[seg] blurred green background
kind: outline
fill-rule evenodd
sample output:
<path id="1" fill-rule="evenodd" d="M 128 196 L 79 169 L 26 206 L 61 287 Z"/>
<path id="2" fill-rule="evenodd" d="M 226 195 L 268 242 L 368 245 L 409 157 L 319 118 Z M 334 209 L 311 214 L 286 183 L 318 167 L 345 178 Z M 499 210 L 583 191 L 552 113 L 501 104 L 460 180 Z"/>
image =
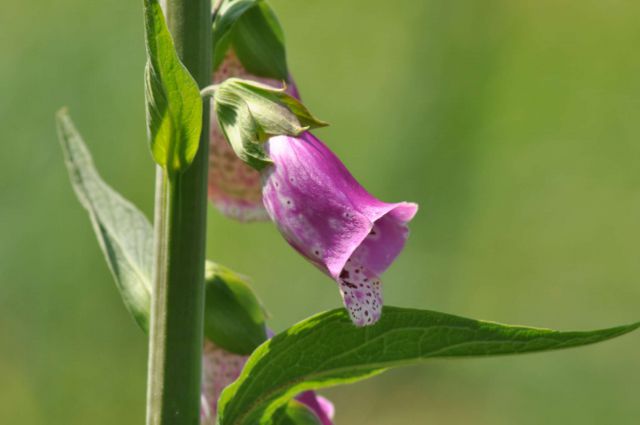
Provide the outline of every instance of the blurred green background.
<path id="1" fill-rule="evenodd" d="M 640 320 L 640 26 L 638 1 L 489 1 L 273 0 L 287 35 L 289 63 L 309 108 L 333 126 L 315 132 L 333 148 L 368 189 L 386 201 L 411 200 L 421 204 L 406 251 L 384 277 L 387 304 L 420 307 L 491 320 L 564 329 L 588 329 Z M 0 9 L 0 113 L 2 149 L 0 173 L 0 424 L 140 424 L 144 421 L 146 340 L 126 313 L 96 243 L 88 219 L 70 189 L 55 134 L 53 114 L 67 104 L 105 179 L 149 214 L 152 210 L 153 168 L 145 137 L 143 85 L 142 4 L 141 0 L 5 2 Z M 324 391 L 337 405 L 337 425 L 392 424 L 637 424 L 640 417 L 640 336 L 635 334 L 596 346 L 563 352 L 479 360 L 433 361 L 423 366 L 393 371 L 370 381 Z M 253 277 L 255 287 L 273 316 L 272 325 L 278 331 L 313 313 L 341 305 L 335 285 L 292 252 L 270 223 L 244 226 L 227 221 L 212 209 L 209 213 L 208 256 Z"/>

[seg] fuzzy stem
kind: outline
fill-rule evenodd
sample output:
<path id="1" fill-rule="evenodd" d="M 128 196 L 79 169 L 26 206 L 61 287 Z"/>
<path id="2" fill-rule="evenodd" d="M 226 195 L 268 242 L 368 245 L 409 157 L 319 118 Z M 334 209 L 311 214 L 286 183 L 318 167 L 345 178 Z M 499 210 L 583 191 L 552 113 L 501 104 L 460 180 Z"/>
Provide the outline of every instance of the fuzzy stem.
<path id="1" fill-rule="evenodd" d="M 155 227 L 155 241 L 156 245 L 149 354 L 147 406 L 147 425 L 195 425 L 199 424 L 202 346 L 203 342 L 204 276 L 206 220 L 209 117 L 209 103 L 205 101 L 199 150 L 192 164 L 184 173 L 170 176 L 158 167 L 156 181 Z M 210 83 L 211 45 L 211 0 L 167 0 L 161 3 L 179 56 L 201 88 Z"/>

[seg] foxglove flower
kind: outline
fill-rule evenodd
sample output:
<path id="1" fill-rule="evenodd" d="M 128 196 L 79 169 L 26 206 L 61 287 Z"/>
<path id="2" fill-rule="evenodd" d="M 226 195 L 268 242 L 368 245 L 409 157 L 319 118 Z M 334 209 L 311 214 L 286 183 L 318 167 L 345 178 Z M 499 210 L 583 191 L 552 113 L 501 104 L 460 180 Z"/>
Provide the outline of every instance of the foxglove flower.
<path id="1" fill-rule="evenodd" d="M 238 158 L 222 133 L 215 115 L 215 111 L 211 107 L 210 144 L 208 184 L 208 195 L 211 202 L 226 216 L 242 221 L 255 221 L 268 220 L 268 216 L 264 208 L 262 200 L 262 189 L 260 173 Z M 275 87 L 282 87 L 282 82 L 266 78 L 262 78 L 251 74 L 245 69 L 233 51 L 229 49 L 224 59 L 215 73 L 213 79 L 214 84 L 218 84 L 229 78 L 235 77 L 258 82 Z M 295 85 L 292 83 L 287 85 L 287 93 L 297 98 L 298 94 Z"/>
<path id="2" fill-rule="evenodd" d="M 239 376 L 249 356 L 238 355 L 227 351 L 217 346 L 209 340 L 205 340 L 203 351 L 203 371 L 201 401 L 201 425 L 215 425 L 216 421 L 218 400 L 224 388 L 234 382 Z M 295 398 L 310 409 L 317 417 L 322 425 L 333 425 L 334 406 L 330 401 L 312 391 L 305 391 Z"/>
<path id="3" fill-rule="evenodd" d="M 234 382 L 240 374 L 249 356 L 244 356 L 229 352 L 217 346 L 209 340 L 205 340 L 203 349 L 202 380 L 201 407 L 201 425 L 215 425 L 217 412 L 217 403 L 220 395 L 225 387 Z"/>
<path id="4" fill-rule="evenodd" d="M 382 289 L 379 277 L 391 264 L 403 248 L 408 235 L 407 224 L 417 212 L 417 205 L 412 203 L 385 203 L 372 196 L 359 184 L 342 163 L 324 144 L 310 133 L 306 131 L 301 137 L 273 136 L 266 144 L 265 149 L 274 165 L 264 171 L 263 199 L 266 210 L 286 240 L 301 254 L 338 283 L 343 302 L 353 322 L 358 326 L 372 325 L 380 318 L 382 306 Z"/>

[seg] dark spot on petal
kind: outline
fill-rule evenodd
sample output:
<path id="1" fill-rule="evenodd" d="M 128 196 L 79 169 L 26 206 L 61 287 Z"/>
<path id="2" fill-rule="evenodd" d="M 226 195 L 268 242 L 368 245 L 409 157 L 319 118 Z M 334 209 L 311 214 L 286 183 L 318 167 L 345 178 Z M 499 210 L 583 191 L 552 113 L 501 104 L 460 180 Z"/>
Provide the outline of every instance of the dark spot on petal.
<path id="1" fill-rule="evenodd" d="M 344 285 L 345 285 L 350 288 L 355 289 L 357 288 L 357 285 L 356 285 L 351 282 L 344 280 L 343 281 Z"/>

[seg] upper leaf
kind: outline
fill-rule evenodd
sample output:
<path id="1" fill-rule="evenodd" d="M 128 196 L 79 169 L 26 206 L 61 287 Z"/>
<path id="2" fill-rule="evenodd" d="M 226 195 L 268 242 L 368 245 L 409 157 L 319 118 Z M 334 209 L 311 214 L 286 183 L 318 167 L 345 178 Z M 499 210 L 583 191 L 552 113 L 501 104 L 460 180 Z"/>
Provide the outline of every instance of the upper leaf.
<path id="1" fill-rule="evenodd" d="M 315 118 L 301 102 L 286 93 L 284 88 L 279 89 L 259 83 L 235 78 L 231 78 L 226 80 L 215 89 L 214 108 L 220 127 L 237 155 L 244 161 L 256 169 L 260 170 L 270 163 L 269 159 L 260 144 L 272 136 L 281 135 L 297 136 L 309 129 L 327 125 L 328 124 Z"/>
<path id="2" fill-rule="evenodd" d="M 142 330 L 148 331 L 151 293 L 150 275 L 153 259 L 153 230 L 146 217 L 133 205 L 121 196 L 103 181 L 95 168 L 90 154 L 65 109 L 57 114 L 58 132 L 71 182 L 77 196 L 88 212 L 101 248 L 126 306 Z"/>
<path id="3" fill-rule="evenodd" d="M 283 32 L 275 14 L 266 2 L 259 2 L 258 4 L 248 9 L 237 21 L 233 27 L 230 35 L 231 43 L 238 58 L 246 70 L 255 75 L 280 80 L 288 80 L 288 73 Z"/>
<path id="4" fill-rule="evenodd" d="M 259 0 L 223 0 L 219 8 L 215 13 L 212 26 L 213 70 L 215 71 L 222 61 L 231 43 L 231 30 L 233 26 L 247 10 L 258 4 Z"/>
<path id="5" fill-rule="evenodd" d="M 243 14 L 250 8 L 258 4 L 262 0 L 223 0 L 214 17 L 213 24 L 213 31 L 212 33 L 214 45 L 220 40 L 227 36 L 231 30 L 232 27 Z"/>
<path id="6" fill-rule="evenodd" d="M 287 66 L 283 31 L 275 15 L 270 7 L 266 2 L 259 0 L 224 0 L 215 16 L 213 23 L 213 48 L 214 70 L 218 67 L 231 45 L 246 70 L 257 76 L 282 80 L 288 80 L 288 70 Z"/>
<path id="7" fill-rule="evenodd" d="M 298 392 L 356 381 L 386 368 L 414 364 L 436 357 L 463 357 L 517 354 L 573 347 L 594 343 L 624 334 L 640 327 L 640 323 L 607 329 L 584 332 L 564 332 L 479 321 L 431 311 L 385 307 L 381 320 L 373 326 L 361 328 L 354 327 L 343 309 L 322 313 L 297 324 L 260 346 L 251 356 L 237 381 L 225 389 L 219 401 L 218 425 L 238 425 L 273 424 L 273 414 Z"/>
<path id="8" fill-rule="evenodd" d="M 153 158 L 158 164 L 166 169 L 170 174 L 183 171 L 191 164 L 197 152 L 202 125 L 202 101 L 197 84 L 178 57 L 160 5 L 157 0 L 145 0 L 145 37 L 148 57 L 145 72 L 145 88 L 147 111 L 147 124 Z"/>

